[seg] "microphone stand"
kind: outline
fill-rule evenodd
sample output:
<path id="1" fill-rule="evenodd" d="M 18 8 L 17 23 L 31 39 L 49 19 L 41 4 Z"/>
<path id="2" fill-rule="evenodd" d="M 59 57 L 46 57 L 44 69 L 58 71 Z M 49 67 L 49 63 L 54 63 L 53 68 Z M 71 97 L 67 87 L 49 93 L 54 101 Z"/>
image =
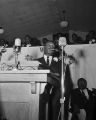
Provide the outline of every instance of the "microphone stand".
<path id="1" fill-rule="evenodd" d="M 18 70 L 18 55 L 20 51 L 20 46 L 15 46 L 14 50 L 15 48 L 14 52 L 15 50 L 15 69 Z"/>
<path id="2" fill-rule="evenodd" d="M 63 52 L 64 50 L 64 46 L 63 45 L 61 46 L 62 50 L 62 54 L 61 52 L 62 57 L 61 61 L 62 59 L 61 64 L 61 96 L 60 100 L 61 106 L 61 120 L 64 120 L 64 103 L 65 99 L 64 94 L 65 90 L 64 85 L 65 76 L 66 64 L 64 69 L 64 57 L 65 57 Z"/>
<path id="3" fill-rule="evenodd" d="M 19 53 L 15 52 L 15 69 L 18 69 L 18 54 Z"/>
<path id="4" fill-rule="evenodd" d="M 65 118 L 64 114 L 65 110 L 64 112 L 64 107 L 65 95 L 64 97 L 65 90 L 64 85 L 65 77 L 66 67 L 68 63 L 70 65 L 73 61 L 75 59 L 71 59 L 74 58 L 70 56 L 69 58 L 66 53 L 64 55 L 63 51 L 64 53 L 64 47 L 68 44 L 66 42 L 66 38 L 64 37 L 60 37 L 59 40 L 59 45 L 61 46 L 62 52 L 61 50 L 62 54 L 61 52 L 61 59 L 62 57 L 61 62 L 61 96 L 60 100 L 61 108 L 60 110 L 61 114 L 61 120 L 64 120 Z"/>

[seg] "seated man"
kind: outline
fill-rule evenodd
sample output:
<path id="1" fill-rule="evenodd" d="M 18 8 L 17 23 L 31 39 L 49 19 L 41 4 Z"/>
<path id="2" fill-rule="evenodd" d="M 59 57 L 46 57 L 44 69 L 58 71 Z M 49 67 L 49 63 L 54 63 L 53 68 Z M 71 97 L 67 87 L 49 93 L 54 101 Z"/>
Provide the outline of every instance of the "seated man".
<path id="1" fill-rule="evenodd" d="M 72 91 L 71 98 L 71 105 L 72 119 L 70 120 L 92 120 L 92 113 L 91 115 L 92 111 L 91 112 L 92 108 L 92 105 L 93 107 L 92 102 L 92 93 L 87 87 L 87 82 L 84 78 L 80 78 L 77 83 L 78 87 L 79 88 L 77 88 Z"/>
<path id="2" fill-rule="evenodd" d="M 49 119 L 52 120 L 57 120 L 60 108 L 60 66 L 61 68 L 60 62 L 57 57 L 53 57 L 54 50 L 54 46 L 55 47 L 53 42 L 47 41 L 44 46 L 44 55 L 43 57 L 38 59 L 38 60 L 41 64 L 39 65 L 39 69 L 49 69 L 50 71 L 50 73 L 48 75 L 48 80 L 47 78 L 48 83 L 46 84 L 43 94 L 40 95 L 40 105 L 39 116 L 39 120 L 45 120 L 46 114 L 46 103 L 48 103 L 50 98 L 49 112 L 51 114 L 48 114 Z"/>

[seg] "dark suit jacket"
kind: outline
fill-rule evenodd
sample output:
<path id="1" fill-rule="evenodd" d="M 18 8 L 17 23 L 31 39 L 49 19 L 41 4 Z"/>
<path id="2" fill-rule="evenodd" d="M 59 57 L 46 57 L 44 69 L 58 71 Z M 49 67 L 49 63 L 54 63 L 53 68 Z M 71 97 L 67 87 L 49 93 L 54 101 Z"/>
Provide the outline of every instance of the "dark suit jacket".
<path id="1" fill-rule="evenodd" d="M 38 59 L 38 61 L 42 64 L 39 65 L 39 69 L 49 69 L 50 71 L 50 73 L 48 75 L 48 79 L 47 79 L 49 83 L 57 87 L 60 87 L 60 80 L 61 66 L 61 62 L 59 61 L 55 61 L 52 59 L 50 66 L 47 65 L 45 61 L 44 57 Z M 58 73 L 59 75 L 60 76 L 56 76 L 51 73 Z"/>
<path id="2" fill-rule="evenodd" d="M 84 109 L 87 110 L 89 101 L 90 101 L 92 94 L 92 92 L 88 89 L 87 89 L 89 97 L 89 99 L 86 98 L 86 96 L 84 96 L 81 92 L 79 88 L 77 88 L 73 90 L 71 96 L 71 106 L 73 110 L 75 105 L 76 106 L 80 109 Z"/>
<path id="3" fill-rule="evenodd" d="M 93 114 L 94 109 L 93 108 L 94 104 L 93 106 L 94 102 L 93 104 L 93 95 L 91 90 L 87 89 L 89 97 L 89 99 L 86 98 L 86 96 L 84 96 L 81 92 L 79 88 L 77 88 L 73 90 L 71 96 L 71 110 L 73 114 L 72 113 L 73 119 L 71 120 L 75 120 L 76 114 L 80 112 L 79 111 L 80 109 L 84 109 L 86 112 L 86 120 L 92 120 Z M 76 120 L 78 120 L 77 117 Z"/>
<path id="4" fill-rule="evenodd" d="M 56 120 L 59 118 L 57 117 L 59 112 L 60 102 L 59 103 L 60 99 L 60 75 L 61 63 L 62 62 L 58 61 L 57 62 L 52 59 L 50 66 L 48 66 L 43 56 L 42 58 L 41 58 L 38 59 L 38 60 L 41 64 L 39 65 L 39 69 L 44 69 L 42 70 L 47 69 L 51 70 L 50 71 L 49 75 L 48 73 L 47 82 L 48 82 L 45 87 L 44 90 L 43 94 L 40 95 L 40 104 L 39 102 L 40 107 L 39 116 L 39 120 L 45 120 L 45 116 L 46 112 L 45 114 L 45 110 L 46 106 L 45 108 L 47 102 L 49 103 L 48 106 L 49 108 L 48 113 L 49 111 L 48 115 L 50 120 Z M 59 73 L 59 76 L 55 78 L 53 74 L 51 73 Z M 51 89 L 51 93 L 50 91 Z M 59 79 L 56 79 L 57 78 Z"/>

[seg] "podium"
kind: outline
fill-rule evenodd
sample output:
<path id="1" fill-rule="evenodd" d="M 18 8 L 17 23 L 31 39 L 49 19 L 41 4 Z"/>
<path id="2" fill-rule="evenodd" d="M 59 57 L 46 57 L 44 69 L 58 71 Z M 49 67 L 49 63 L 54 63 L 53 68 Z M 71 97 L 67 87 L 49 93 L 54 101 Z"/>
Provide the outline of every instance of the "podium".
<path id="1" fill-rule="evenodd" d="M 44 89 L 44 85 L 46 84 L 47 80 L 47 73 L 51 72 L 48 70 L 15 70 L 13 71 L 0 71 L 0 117 L 5 118 L 8 120 L 39 120 L 39 94 L 41 94 L 42 93 Z"/>

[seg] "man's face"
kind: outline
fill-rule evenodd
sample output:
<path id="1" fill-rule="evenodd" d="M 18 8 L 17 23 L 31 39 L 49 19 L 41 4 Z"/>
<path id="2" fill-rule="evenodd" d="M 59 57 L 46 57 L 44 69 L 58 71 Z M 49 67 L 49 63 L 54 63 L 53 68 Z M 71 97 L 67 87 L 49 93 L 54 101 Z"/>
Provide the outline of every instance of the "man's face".
<path id="1" fill-rule="evenodd" d="M 45 46 L 44 45 L 44 50 L 45 54 L 50 55 L 52 55 L 54 51 L 55 46 L 54 43 L 50 42 L 47 42 Z"/>
<path id="2" fill-rule="evenodd" d="M 26 44 L 30 44 L 31 38 L 28 36 L 26 36 L 25 39 Z"/>
<path id="3" fill-rule="evenodd" d="M 81 80 L 82 81 L 79 81 L 78 85 L 79 89 L 83 90 L 86 89 L 87 85 L 85 81 Z"/>

